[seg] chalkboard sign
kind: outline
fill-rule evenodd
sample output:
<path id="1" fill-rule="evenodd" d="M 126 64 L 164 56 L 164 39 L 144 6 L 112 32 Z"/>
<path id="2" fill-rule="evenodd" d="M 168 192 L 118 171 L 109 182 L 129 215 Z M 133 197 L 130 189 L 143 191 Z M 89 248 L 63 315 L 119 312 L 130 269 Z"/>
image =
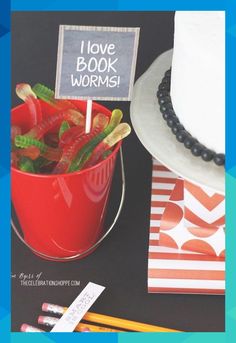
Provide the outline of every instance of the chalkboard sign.
<path id="1" fill-rule="evenodd" d="M 106 100 L 116 100 L 120 101 L 131 100 L 131 97 L 135 73 L 137 54 L 139 35 L 139 28 L 103 27 L 61 25 L 59 31 L 58 55 L 55 96 L 59 99 L 83 99 Z"/>

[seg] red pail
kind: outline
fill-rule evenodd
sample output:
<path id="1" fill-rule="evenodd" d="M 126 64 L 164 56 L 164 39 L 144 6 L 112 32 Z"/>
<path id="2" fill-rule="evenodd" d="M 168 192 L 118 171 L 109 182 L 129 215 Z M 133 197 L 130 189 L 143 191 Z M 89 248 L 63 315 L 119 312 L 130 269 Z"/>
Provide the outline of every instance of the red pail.
<path id="1" fill-rule="evenodd" d="M 95 248 L 103 233 L 103 227 L 106 210 L 117 154 L 121 146 L 121 141 L 106 159 L 94 166 L 78 172 L 56 175 L 43 175 L 26 173 L 12 167 L 11 171 L 12 183 L 12 201 L 24 236 L 21 240 L 37 254 L 42 257 L 49 259 L 63 261 L 82 257 L 91 252 Z M 27 106 L 24 104 L 13 109 L 11 119 L 12 125 L 17 125 L 22 128 L 23 133 L 30 129 L 29 124 L 29 114 Z M 106 108 L 96 103 L 93 103 L 93 111 L 111 115 L 111 112 Z M 72 101 L 84 114 L 86 110 L 86 101 Z M 48 116 L 52 114 L 52 110 L 50 106 L 41 101 L 43 111 Z"/>

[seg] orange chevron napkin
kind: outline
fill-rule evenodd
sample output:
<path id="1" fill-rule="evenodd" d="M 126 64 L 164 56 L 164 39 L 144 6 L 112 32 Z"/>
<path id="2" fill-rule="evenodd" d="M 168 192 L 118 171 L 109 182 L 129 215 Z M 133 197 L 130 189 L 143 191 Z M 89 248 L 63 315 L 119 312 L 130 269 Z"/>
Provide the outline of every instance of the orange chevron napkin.
<path id="1" fill-rule="evenodd" d="M 193 251 L 217 256 L 224 257 L 225 253 L 225 232 L 224 228 L 225 220 L 225 200 L 223 195 L 218 194 L 206 187 L 200 187 L 176 177 L 176 182 L 173 190 L 171 194 L 167 205 L 161 219 L 159 244 L 174 248 Z"/>
<path id="2" fill-rule="evenodd" d="M 224 201 L 223 197 L 205 188 L 195 186 L 181 179 L 174 173 L 164 166 L 158 161 L 153 159 L 151 198 L 150 231 L 149 238 L 148 269 L 148 292 L 153 293 L 207 294 L 213 294 L 217 295 L 224 294 L 225 288 L 225 267 L 224 248 L 225 232 L 223 227 L 224 223 Z"/>

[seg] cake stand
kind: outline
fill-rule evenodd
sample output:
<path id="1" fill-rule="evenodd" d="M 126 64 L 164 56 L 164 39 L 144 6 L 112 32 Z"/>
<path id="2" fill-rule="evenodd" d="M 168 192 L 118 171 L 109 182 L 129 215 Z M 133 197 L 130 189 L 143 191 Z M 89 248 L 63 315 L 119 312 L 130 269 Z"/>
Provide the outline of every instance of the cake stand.
<path id="1" fill-rule="evenodd" d="M 189 150 L 176 140 L 175 136 L 162 117 L 156 95 L 157 90 L 166 70 L 170 69 L 172 57 L 172 50 L 169 50 L 158 57 L 149 68 L 137 81 L 134 86 L 130 110 L 131 114 L 131 119 L 135 132 L 142 143 L 152 156 L 158 160 L 164 165 L 178 175 L 195 184 L 202 186 L 206 186 L 210 188 L 214 191 L 221 194 L 225 194 L 225 172 L 224 167 L 218 166 L 211 162 L 205 162 L 199 157 L 193 156 Z"/>

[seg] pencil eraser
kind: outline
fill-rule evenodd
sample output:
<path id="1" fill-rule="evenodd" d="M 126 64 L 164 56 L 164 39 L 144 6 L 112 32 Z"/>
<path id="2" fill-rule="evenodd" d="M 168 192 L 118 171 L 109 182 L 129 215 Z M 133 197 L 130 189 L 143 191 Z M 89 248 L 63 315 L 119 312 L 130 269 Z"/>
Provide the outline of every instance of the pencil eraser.
<path id="1" fill-rule="evenodd" d="M 28 326 L 28 324 L 25 324 L 25 323 L 21 325 L 20 330 L 22 332 L 27 332 Z"/>
<path id="2" fill-rule="evenodd" d="M 44 317 L 43 316 L 39 316 L 38 319 L 38 324 L 44 324 Z"/>
<path id="3" fill-rule="evenodd" d="M 86 327 L 82 329 L 81 332 L 91 332 L 91 330 L 87 327 Z"/>
<path id="4" fill-rule="evenodd" d="M 43 303 L 42 306 L 42 311 L 47 312 L 48 310 L 48 305 L 50 304 L 46 303 Z"/>

